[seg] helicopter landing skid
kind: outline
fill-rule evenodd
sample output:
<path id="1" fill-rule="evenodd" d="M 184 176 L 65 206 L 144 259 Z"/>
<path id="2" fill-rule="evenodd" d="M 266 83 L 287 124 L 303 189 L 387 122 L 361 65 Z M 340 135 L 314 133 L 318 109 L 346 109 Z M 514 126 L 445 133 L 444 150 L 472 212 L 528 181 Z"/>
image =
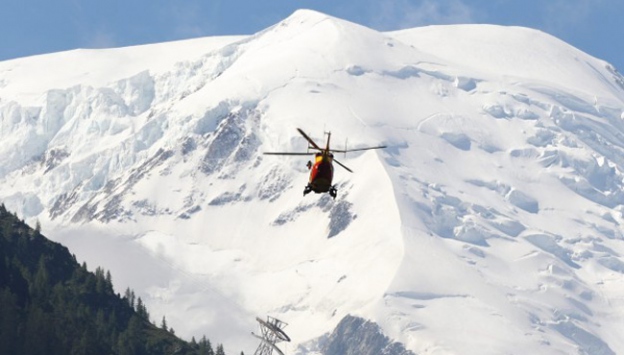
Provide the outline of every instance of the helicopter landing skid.
<path id="1" fill-rule="evenodd" d="M 332 186 L 329 190 L 328 192 L 330 196 L 334 199 L 337 197 L 337 190 L 335 186 Z M 308 194 L 313 191 L 311 186 L 309 185 L 308 185 L 304 188 L 303 195 L 304 196 Z"/>
<path id="2" fill-rule="evenodd" d="M 330 196 L 335 200 L 335 199 L 337 196 L 337 190 L 335 186 L 332 186 L 329 191 Z"/>

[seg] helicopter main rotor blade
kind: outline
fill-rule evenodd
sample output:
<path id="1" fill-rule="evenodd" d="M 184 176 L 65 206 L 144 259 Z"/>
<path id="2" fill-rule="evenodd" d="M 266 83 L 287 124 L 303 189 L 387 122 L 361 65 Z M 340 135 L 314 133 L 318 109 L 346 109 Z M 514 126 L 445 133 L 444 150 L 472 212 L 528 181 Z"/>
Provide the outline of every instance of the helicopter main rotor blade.
<path id="1" fill-rule="evenodd" d="M 340 150 L 336 150 L 332 149 L 330 150 L 331 152 L 344 153 L 351 152 L 368 150 L 379 149 L 383 149 L 387 147 L 388 146 L 382 145 L 384 146 L 369 147 L 352 149 Z"/>
<path id="2" fill-rule="evenodd" d="M 267 155 L 280 155 L 295 156 L 312 155 L 312 153 L 308 153 L 290 152 L 265 152 L 262 154 Z"/>
<path id="3" fill-rule="evenodd" d="M 341 166 L 343 168 L 352 173 L 354 172 L 349 168 L 334 158 L 333 161 L 334 162 Z"/>
<path id="4" fill-rule="evenodd" d="M 297 130 L 315 149 L 322 151 L 325 151 L 317 145 L 302 129 L 298 128 L 297 129 Z"/>

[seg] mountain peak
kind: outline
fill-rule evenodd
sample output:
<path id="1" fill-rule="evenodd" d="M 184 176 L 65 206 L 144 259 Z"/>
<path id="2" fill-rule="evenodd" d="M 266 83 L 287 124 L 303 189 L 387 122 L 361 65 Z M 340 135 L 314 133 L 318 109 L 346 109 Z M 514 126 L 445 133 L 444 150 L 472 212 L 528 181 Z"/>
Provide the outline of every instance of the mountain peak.
<path id="1" fill-rule="evenodd" d="M 318 21 L 327 19 L 331 18 L 332 19 L 336 19 L 336 18 L 321 12 L 315 10 L 307 9 L 297 9 L 289 16 L 284 20 L 280 22 L 289 21 Z"/>
<path id="2" fill-rule="evenodd" d="M 290 16 L 264 31 L 259 32 L 259 35 L 263 35 L 267 32 L 273 33 L 277 33 L 288 36 L 293 35 L 301 35 L 307 33 L 308 30 L 315 29 L 314 36 L 321 37 L 333 37 L 335 31 L 342 31 L 349 27 L 363 27 L 359 25 L 340 19 L 331 16 L 314 10 L 300 9 L 292 13 Z M 316 33 L 320 31 L 322 33 Z"/>

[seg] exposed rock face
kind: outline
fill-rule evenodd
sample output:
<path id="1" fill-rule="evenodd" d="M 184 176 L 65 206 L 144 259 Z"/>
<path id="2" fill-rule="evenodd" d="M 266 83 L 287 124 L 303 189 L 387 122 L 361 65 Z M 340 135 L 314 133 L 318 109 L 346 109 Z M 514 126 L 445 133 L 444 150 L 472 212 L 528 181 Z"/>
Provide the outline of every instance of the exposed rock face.
<path id="1" fill-rule="evenodd" d="M 414 353 L 405 349 L 402 343 L 394 342 L 383 334 L 382 330 L 376 323 L 357 317 L 346 315 L 341 321 L 323 344 L 320 346 L 322 354 L 327 355 L 414 355 Z"/>

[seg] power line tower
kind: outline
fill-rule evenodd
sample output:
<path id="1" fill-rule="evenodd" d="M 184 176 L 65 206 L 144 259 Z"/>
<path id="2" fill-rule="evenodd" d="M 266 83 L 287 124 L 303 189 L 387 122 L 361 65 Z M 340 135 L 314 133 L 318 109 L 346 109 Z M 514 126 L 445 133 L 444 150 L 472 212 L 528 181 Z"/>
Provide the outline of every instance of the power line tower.
<path id="1" fill-rule="evenodd" d="M 274 350 L 278 355 L 285 355 L 275 344 L 282 341 L 290 342 L 290 339 L 283 330 L 288 324 L 272 317 L 268 316 L 266 322 L 258 317 L 255 319 L 259 322 L 261 335 L 257 335 L 252 332 L 252 335 L 261 340 L 261 342 L 253 355 L 272 355 Z"/>

